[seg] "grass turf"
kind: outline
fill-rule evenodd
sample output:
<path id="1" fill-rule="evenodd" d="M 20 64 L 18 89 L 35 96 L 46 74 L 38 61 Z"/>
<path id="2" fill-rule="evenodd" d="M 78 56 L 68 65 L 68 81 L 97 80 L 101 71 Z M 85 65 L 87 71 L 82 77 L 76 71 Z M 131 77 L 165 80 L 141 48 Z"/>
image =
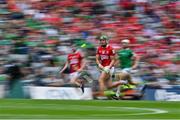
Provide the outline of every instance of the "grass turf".
<path id="1" fill-rule="evenodd" d="M 127 120 L 133 119 L 143 120 L 148 119 L 150 120 L 155 119 L 159 120 L 160 119 L 180 119 L 180 102 L 168 102 L 162 101 L 164 102 L 146 101 L 129 101 L 101 100 L 91 100 L 87 101 L 87 100 L 82 101 L 78 100 L 41 100 L 19 99 L 0 99 L 0 119 L 129 119 Z"/>

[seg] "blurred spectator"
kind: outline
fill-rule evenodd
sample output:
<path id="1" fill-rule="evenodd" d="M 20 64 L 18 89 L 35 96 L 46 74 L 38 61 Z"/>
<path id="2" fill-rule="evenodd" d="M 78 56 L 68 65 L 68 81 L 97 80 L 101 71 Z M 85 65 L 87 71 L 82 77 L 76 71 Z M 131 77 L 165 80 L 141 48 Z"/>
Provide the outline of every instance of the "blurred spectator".
<path id="1" fill-rule="evenodd" d="M 24 98 L 24 96 L 23 85 L 21 81 L 23 77 L 23 74 L 20 66 L 19 65 L 11 64 L 7 69 L 6 73 L 7 73 L 9 77 L 8 82 L 8 92 L 7 97 L 10 98 Z"/>

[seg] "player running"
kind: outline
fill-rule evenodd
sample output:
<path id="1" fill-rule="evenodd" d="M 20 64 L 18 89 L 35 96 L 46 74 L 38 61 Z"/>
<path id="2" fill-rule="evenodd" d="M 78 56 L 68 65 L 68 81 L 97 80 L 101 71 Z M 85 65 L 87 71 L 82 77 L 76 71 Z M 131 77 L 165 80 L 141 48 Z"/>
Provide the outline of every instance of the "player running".
<path id="1" fill-rule="evenodd" d="M 127 88 L 131 89 L 136 86 L 133 86 L 138 84 L 134 82 L 133 82 L 130 74 L 131 70 L 136 69 L 138 65 L 139 58 L 137 56 L 129 47 L 129 45 L 130 41 L 127 39 L 123 39 L 121 43 L 122 43 L 122 50 L 121 48 L 118 52 L 117 50 L 117 57 L 116 64 L 120 65 L 118 66 L 118 70 L 117 70 L 115 79 L 118 80 L 122 80 L 120 81 L 128 82 L 120 87 L 123 89 L 123 88 L 127 89 L 129 89 Z M 116 94 L 118 97 L 118 95 L 120 91 L 120 88 L 119 86 Z"/>
<path id="2" fill-rule="evenodd" d="M 96 62 L 101 72 L 98 80 L 99 82 L 99 90 L 98 94 L 96 94 L 94 95 L 104 96 L 104 90 L 109 89 L 115 87 L 116 87 L 122 83 L 118 82 L 112 83 L 112 81 L 111 76 L 114 70 L 115 58 L 115 52 L 113 48 L 108 44 L 108 37 L 104 35 L 102 35 L 101 37 L 100 35 L 99 42 L 100 44 L 98 48 L 97 47 L 96 58 Z"/>
<path id="3" fill-rule="evenodd" d="M 84 58 L 82 54 L 76 50 L 78 49 L 74 48 L 76 47 L 72 45 L 71 47 L 72 49 L 72 53 L 68 54 L 66 63 L 65 64 L 65 65 L 60 72 L 62 75 L 63 73 L 68 67 L 69 65 L 70 79 L 70 83 L 75 84 L 80 87 L 81 87 L 83 94 L 84 92 L 84 86 L 83 81 L 79 79 L 81 72 L 85 69 L 85 65 L 86 63 Z"/>

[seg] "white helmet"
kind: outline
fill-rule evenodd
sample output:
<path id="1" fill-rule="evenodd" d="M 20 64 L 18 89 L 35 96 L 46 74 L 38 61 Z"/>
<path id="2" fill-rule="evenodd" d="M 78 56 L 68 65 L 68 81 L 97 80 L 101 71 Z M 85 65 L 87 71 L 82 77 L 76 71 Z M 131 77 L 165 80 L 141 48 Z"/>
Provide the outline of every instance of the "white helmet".
<path id="1" fill-rule="evenodd" d="M 125 39 L 120 42 L 122 43 L 129 43 L 131 42 L 127 39 Z"/>

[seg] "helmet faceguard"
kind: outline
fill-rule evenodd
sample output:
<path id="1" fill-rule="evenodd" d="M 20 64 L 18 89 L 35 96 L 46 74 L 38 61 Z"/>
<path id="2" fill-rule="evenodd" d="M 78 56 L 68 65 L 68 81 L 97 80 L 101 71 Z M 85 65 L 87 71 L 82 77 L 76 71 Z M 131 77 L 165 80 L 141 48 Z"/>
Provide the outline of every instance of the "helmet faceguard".
<path id="1" fill-rule="evenodd" d="M 106 47 L 106 46 L 108 43 L 108 37 L 106 35 L 102 35 L 99 37 L 99 41 L 102 47 Z M 100 41 L 102 41 L 105 40 L 107 42 L 103 43 Z"/>

